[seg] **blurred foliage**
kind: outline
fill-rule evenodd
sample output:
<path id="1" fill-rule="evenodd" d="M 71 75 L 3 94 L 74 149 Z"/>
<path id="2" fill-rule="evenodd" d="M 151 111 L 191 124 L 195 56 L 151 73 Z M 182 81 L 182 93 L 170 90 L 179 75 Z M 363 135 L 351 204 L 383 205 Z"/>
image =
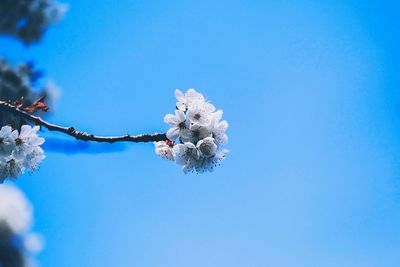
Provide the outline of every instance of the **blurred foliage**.
<path id="1" fill-rule="evenodd" d="M 47 29 L 50 25 L 58 21 L 64 14 L 67 9 L 67 6 L 51 0 L 0 0 L 0 33 L 1 33 L 19 38 L 26 46 L 40 40 Z"/>
<path id="2" fill-rule="evenodd" d="M 5 60 L 0 58 L 0 100 L 12 102 L 22 101 L 25 106 L 30 105 L 39 99 L 45 97 L 47 102 L 52 103 L 53 97 L 57 89 L 53 83 L 47 83 L 43 86 L 40 86 L 39 80 L 44 74 L 40 71 L 35 70 L 33 62 L 19 64 L 18 66 L 12 66 Z M 0 113 L 0 125 L 10 125 L 16 129 L 26 122 L 22 119 L 9 114 Z"/>

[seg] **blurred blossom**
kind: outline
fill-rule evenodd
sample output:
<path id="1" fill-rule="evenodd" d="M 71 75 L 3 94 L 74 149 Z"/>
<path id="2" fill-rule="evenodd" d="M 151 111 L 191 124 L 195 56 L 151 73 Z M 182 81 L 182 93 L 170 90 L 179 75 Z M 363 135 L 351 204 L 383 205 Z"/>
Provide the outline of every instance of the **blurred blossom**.
<path id="1" fill-rule="evenodd" d="M 53 81 L 52 80 L 48 80 L 45 84 L 41 93 L 42 95 L 46 97 L 46 101 L 45 102 L 48 108 L 50 113 L 54 111 L 55 109 L 61 94 L 61 90 L 59 86 Z"/>
<path id="2" fill-rule="evenodd" d="M 33 214 L 32 207 L 22 192 L 13 186 L 7 185 L 0 185 L 0 266 L 9 267 L 22 267 L 33 266 L 34 262 L 32 257 L 41 250 L 43 245 L 42 238 L 35 233 L 31 233 L 31 229 Z"/>

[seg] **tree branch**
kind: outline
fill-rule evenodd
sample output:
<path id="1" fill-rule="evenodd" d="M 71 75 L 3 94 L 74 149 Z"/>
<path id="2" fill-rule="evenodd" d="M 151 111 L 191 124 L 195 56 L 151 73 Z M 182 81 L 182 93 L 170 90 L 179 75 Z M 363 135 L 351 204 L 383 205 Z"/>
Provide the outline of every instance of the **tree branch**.
<path id="1" fill-rule="evenodd" d="M 158 133 L 151 134 L 131 135 L 129 134 L 121 136 L 98 136 L 89 133 L 76 130 L 74 127 L 66 127 L 60 126 L 47 122 L 40 117 L 34 116 L 29 113 L 18 108 L 4 101 L 0 101 L 0 110 L 10 113 L 14 115 L 25 119 L 33 123 L 44 127 L 51 131 L 56 131 L 61 132 L 76 138 L 76 139 L 85 141 L 104 142 L 108 143 L 123 142 L 132 142 L 136 143 L 145 142 L 164 141 L 168 140 L 165 133 L 162 134 Z"/>

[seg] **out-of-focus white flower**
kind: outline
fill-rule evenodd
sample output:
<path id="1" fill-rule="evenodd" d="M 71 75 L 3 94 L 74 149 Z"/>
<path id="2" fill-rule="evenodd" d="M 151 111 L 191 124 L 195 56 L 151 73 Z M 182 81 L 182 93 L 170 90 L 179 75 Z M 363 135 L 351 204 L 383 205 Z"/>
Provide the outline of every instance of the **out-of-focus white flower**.
<path id="1" fill-rule="evenodd" d="M 44 244 L 44 239 L 42 236 L 42 235 L 35 233 L 28 233 L 24 239 L 24 246 L 28 252 L 36 254 L 37 253 L 38 253 L 43 250 Z"/>
<path id="2" fill-rule="evenodd" d="M 23 193 L 14 187 L 6 185 L 0 185 L 0 220 L 6 223 L 11 228 L 13 232 L 18 234 L 22 234 L 28 231 L 31 226 L 32 220 L 32 208 Z"/>
<path id="3" fill-rule="evenodd" d="M 188 136 L 189 132 L 189 129 L 190 125 L 189 120 L 186 119 L 185 114 L 184 112 L 180 110 L 175 110 L 175 115 L 171 114 L 167 114 L 164 119 L 164 122 L 169 124 L 171 127 L 167 132 L 167 136 L 171 141 L 175 141 L 177 138 L 182 137 L 184 138 Z"/>
<path id="4" fill-rule="evenodd" d="M 160 142 L 155 142 L 155 148 L 156 154 L 167 160 L 172 160 L 174 159 L 171 146 L 168 142 L 164 141 L 158 141 Z M 172 145 L 172 142 L 171 143 Z"/>
<path id="5" fill-rule="evenodd" d="M 53 112 L 56 108 L 60 98 L 61 94 L 61 89 L 54 81 L 50 80 L 46 82 L 44 89 L 45 98 L 47 107 L 49 108 L 48 112 Z"/>
<path id="6" fill-rule="evenodd" d="M 172 142 L 168 144 L 157 142 L 155 143 L 156 149 L 156 153 L 164 158 L 169 160 L 173 159 L 178 165 L 181 165 L 184 172 L 194 172 L 201 173 L 207 171 L 211 171 L 224 160 L 228 152 L 224 147 L 228 139 L 226 132 L 229 124 L 225 121 L 221 121 L 223 113 L 222 110 L 215 111 L 215 107 L 205 99 L 203 95 L 191 88 L 185 94 L 176 88 L 175 95 L 177 99 L 175 115 L 169 114 L 165 116 L 164 121 L 171 126 L 167 133 L 167 138 Z M 169 153 L 172 149 L 172 155 Z"/>
<path id="7" fill-rule="evenodd" d="M 0 266 L 19 266 L 24 267 L 33 266 L 32 256 L 40 251 L 43 247 L 43 239 L 40 235 L 31 232 L 31 227 L 33 219 L 33 211 L 30 204 L 22 192 L 13 186 L 7 185 L 0 185 L 0 250 L 9 251 L 13 253 L 4 257 L 0 257 Z"/>
<path id="8" fill-rule="evenodd" d="M 0 131 L 0 184 L 7 178 L 16 178 L 21 175 L 27 170 L 31 172 L 37 169 L 40 163 L 44 158 L 44 152 L 40 146 L 40 145 L 44 143 L 44 139 L 38 136 L 36 132 L 37 132 L 39 128 L 38 126 L 32 127 L 28 125 L 23 125 L 19 134 L 17 130 L 12 131 L 11 127 L 7 126 L 3 126 Z"/>

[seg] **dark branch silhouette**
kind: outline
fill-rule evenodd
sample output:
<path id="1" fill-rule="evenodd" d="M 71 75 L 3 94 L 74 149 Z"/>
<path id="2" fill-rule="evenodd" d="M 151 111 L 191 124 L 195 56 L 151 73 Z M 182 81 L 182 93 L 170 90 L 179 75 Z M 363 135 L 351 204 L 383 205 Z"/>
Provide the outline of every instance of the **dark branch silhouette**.
<path id="1" fill-rule="evenodd" d="M 132 142 L 136 143 L 145 142 L 164 141 L 168 140 L 165 133 L 144 134 L 138 135 L 130 135 L 130 134 L 119 136 L 99 136 L 89 133 L 76 130 L 74 127 L 65 127 L 49 123 L 41 118 L 33 115 L 14 106 L 13 105 L 3 101 L 0 101 L 0 110 L 7 112 L 32 122 L 37 125 L 42 126 L 46 128 L 51 131 L 56 131 L 61 132 L 76 138 L 76 139 L 85 141 L 104 142 L 108 143 L 123 142 Z"/>

